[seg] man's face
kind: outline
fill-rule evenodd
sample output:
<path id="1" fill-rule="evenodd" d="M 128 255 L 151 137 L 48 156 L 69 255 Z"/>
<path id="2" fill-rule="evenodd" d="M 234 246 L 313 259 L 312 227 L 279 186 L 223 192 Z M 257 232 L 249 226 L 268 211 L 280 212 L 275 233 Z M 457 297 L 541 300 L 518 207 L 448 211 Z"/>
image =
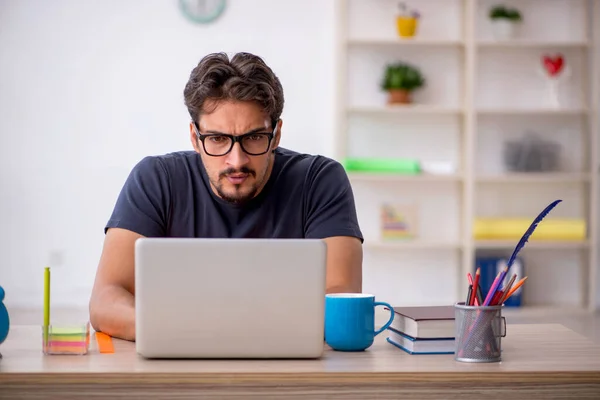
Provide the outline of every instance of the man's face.
<path id="1" fill-rule="evenodd" d="M 239 142 L 235 143 L 229 153 L 221 156 L 210 156 L 205 150 L 205 146 L 209 153 L 218 154 L 214 149 L 221 145 L 229 140 L 215 136 L 207 137 L 204 144 L 198 139 L 196 127 L 190 122 L 190 139 L 195 149 L 200 155 L 208 175 L 213 190 L 218 196 L 227 201 L 236 204 L 241 204 L 253 198 L 262 190 L 270 175 L 274 157 L 272 150 L 278 147 L 281 125 L 279 120 L 274 136 L 266 153 L 261 155 L 251 155 L 244 152 Z M 239 136 L 250 132 L 259 134 L 273 132 L 269 117 L 261 110 L 260 106 L 253 102 L 228 101 L 219 103 L 213 112 L 201 116 L 199 122 L 199 131 L 200 135 L 229 134 L 235 136 Z M 261 152 L 250 147 L 260 139 L 260 135 L 250 136 L 245 143 L 248 150 L 253 153 Z M 214 108 L 212 104 L 206 104 L 210 111 Z M 224 146 L 225 152 L 230 146 Z"/>

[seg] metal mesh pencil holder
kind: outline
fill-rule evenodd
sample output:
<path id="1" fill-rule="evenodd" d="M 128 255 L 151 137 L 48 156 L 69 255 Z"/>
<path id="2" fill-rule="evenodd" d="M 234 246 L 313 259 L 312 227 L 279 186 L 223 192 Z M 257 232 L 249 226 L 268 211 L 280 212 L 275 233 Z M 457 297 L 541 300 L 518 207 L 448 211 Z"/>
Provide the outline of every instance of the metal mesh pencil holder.
<path id="1" fill-rule="evenodd" d="M 501 338 L 506 336 L 506 324 L 505 319 L 502 315 L 502 305 L 492 306 L 465 306 L 463 302 L 455 304 L 455 360 L 463 362 L 497 362 L 501 361 Z"/>

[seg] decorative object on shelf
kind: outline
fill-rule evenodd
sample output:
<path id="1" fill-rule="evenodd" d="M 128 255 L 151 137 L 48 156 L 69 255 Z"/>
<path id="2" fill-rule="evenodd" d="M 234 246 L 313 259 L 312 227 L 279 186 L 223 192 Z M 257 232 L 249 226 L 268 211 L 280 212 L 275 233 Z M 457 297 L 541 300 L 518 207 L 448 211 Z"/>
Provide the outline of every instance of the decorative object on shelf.
<path id="1" fill-rule="evenodd" d="M 402 1 L 399 5 L 399 14 L 396 18 L 396 22 L 397 32 L 400 37 L 407 38 L 413 37 L 416 35 L 418 27 L 418 23 L 420 19 L 420 13 L 415 9 L 409 9 Z"/>
<path id="2" fill-rule="evenodd" d="M 423 173 L 435 175 L 449 175 L 457 173 L 456 167 L 454 163 L 447 161 L 428 161 L 424 162 L 421 162 L 421 168 Z"/>
<path id="3" fill-rule="evenodd" d="M 8 336 L 10 323 L 8 311 L 6 307 L 3 302 L 5 295 L 4 289 L 0 285 L 0 344 L 2 344 Z M 0 359 L 2 356 L 0 352 Z"/>
<path id="4" fill-rule="evenodd" d="M 213 22 L 222 15 L 226 7 L 227 0 L 178 0 L 180 10 L 185 17 L 192 22 L 198 24 L 207 24 Z"/>
<path id="5" fill-rule="evenodd" d="M 418 231 L 418 219 L 417 204 L 411 204 L 396 205 L 388 204 L 383 204 L 381 207 L 381 236 L 382 240 L 412 239 L 416 238 Z"/>
<path id="6" fill-rule="evenodd" d="M 555 142 L 543 139 L 534 132 L 526 132 L 521 140 L 512 140 L 504 142 L 504 162 L 507 170 L 513 172 L 548 172 L 560 170 L 561 145 Z"/>
<path id="7" fill-rule="evenodd" d="M 344 168 L 348 171 L 354 172 L 391 174 L 416 175 L 421 172 L 420 164 L 418 160 L 401 158 L 355 158 L 349 157 L 344 160 Z"/>
<path id="8" fill-rule="evenodd" d="M 560 99 L 560 84 L 568 79 L 571 75 L 570 69 L 563 55 L 559 53 L 554 55 L 544 54 L 541 57 L 541 64 L 539 70 L 540 75 L 546 80 L 547 88 L 547 97 L 546 102 L 549 107 L 558 109 L 563 105 Z"/>
<path id="9" fill-rule="evenodd" d="M 407 63 L 401 62 L 387 65 L 381 87 L 388 92 L 388 104 L 408 104 L 412 103 L 411 95 L 413 91 L 424 86 L 426 82 L 420 71 L 417 67 Z"/>
<path id="10" fill-rule="evenodd" d="M 516 8 L 512 8 L 501 5 L 496 5 L 489 10 L 489 17 L 492 22 L 492 28 L 495 38 L 499 40 L 506 40 L 514 38 L 516 36 L 517 26 L 523 20 L 521 13 Z"/>

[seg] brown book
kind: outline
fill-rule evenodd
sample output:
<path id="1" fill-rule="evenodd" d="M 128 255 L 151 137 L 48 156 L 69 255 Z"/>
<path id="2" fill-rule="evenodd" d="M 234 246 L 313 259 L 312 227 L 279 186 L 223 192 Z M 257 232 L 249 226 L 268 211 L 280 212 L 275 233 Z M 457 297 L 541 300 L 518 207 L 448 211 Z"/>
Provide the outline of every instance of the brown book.
<path id="1" fill-rule="evenodd" d="M 411 337 L 420 339 L 427 338 L 454 338 L 455 334 L 455 310 L 453 305 L 447 306 L 427 306 L 405 307 L 394 307 L 395 315 L 394 320 L 390 327 L 393 329 Z"/>

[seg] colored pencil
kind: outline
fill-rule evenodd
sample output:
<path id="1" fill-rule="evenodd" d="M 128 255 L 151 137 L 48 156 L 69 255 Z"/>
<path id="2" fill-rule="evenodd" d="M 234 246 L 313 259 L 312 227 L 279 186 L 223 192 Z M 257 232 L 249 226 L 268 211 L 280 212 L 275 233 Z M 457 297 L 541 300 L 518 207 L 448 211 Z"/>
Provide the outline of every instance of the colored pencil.
<path id="1" fill-rule="evenodd" d="M 504 300 L 505 301 L 510 297 L 511 297 L 514 292 L 520 287 L 522 286 L 527 278 L 527 276 L 523 278 L 513 286 L 507 295 Z"/>
<path id="2" fill-rule="evenodd" d="M 473 284 L 473 288 L 471 296 L 470 304 L 472 305 L 476 303 L 477 295 L 478 284 L 480 279 L 480 268 L 478 267 L 476 271 L 476 272 Z"/>
<path id="3" fill-rule="evenodd" d="M 493 282 L 491 287 L 490 288 L 484 301 L 483 306 L 487 306 L 490 305 L 491 301 L 493 298 L 501 282 L 500 277 L 507 273 L 508 267 L 504 267 L 502 271 L 500 271 Z"/>
<path id="4" fill-rule="evenodd" d="M 43 310 L 43 314 L 44 336 L 44 344 L 46 344 L 48 339 L 48 328 L 50 324 L 50 268 L 45 266 L 44 275 L 44 289 Z"/>
<path id="5" fill-rule="evenodd" d="M 503 293 L 503 295 L 498 302 L 499 306 L 500 305 L 504 303 L 513 284 L 516 279 L 517 275 L 518 274 L 514 273 L 510 280 L 505 286 L 502 291 Z"/>

